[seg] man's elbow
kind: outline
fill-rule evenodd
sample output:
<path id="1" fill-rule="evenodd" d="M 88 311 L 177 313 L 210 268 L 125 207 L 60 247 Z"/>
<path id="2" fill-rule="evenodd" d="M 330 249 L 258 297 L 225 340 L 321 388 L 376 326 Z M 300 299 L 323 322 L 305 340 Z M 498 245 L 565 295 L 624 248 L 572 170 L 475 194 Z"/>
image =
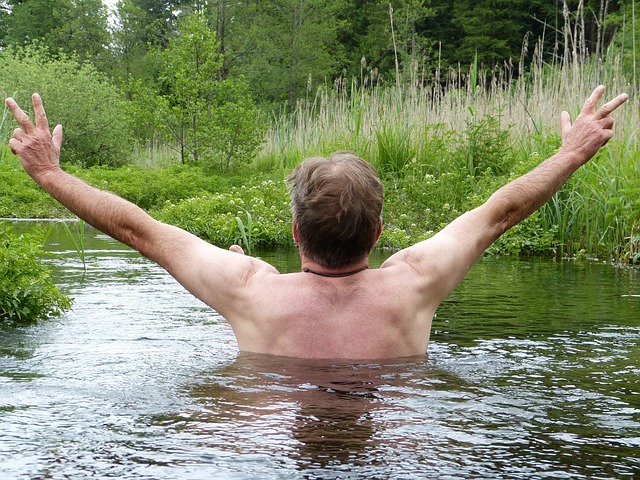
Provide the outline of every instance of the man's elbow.
<path id="1" fill-rule="evenodd" d="M 511 202 L 507 199 L 498 197 L 499 198 L 491 197 L 483 206 L 488 212 L 489 223 L 491 226 L 496 239 L 499 237 L 522 220 L 519 216 L 518 208 Z"/>

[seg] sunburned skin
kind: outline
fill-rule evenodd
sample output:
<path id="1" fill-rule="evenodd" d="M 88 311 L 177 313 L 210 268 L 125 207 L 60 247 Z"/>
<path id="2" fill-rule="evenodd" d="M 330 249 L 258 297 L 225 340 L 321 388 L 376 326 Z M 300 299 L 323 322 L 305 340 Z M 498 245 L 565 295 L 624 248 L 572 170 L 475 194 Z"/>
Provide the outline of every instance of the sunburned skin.
<path id="1" fill-rule="evenodd" d="M 118 197 L 90 186 L 60 168 L 59 159 L 63 133 L 60 124 L 51 133 L 41 98 L 36 94 L 32 96 L 36 124 L 10 97 L 5 102 L 20 125 L 9 142 L 12 152 L 19 156 L 25 171 L 48 193 L 89 224 L 135 249 L 164 268 L 190 292 L 224 316 L 233 328 L 241 351 L 306 358 L 376 359 L 421 355 L 427 351 L 432 319 L 438 305 L 465 276 L 484 251 L 501 235 L 543 205 L 579 167 L 586 163 L 612 137 L 613 119 L 610 114 L 628 99 L 624 93 L 597 108 L 605 88 L 599 85 L 586 102 L 573 124 L 567 112 L 561 114 L 562 145 L 558 152 L 529 172 L 496 191 L 483 205 L 462 215 L 431 238 L 395 253 L 377 269 L 370 269 L 367 255 L 337 269 L 323 265 L 300 251 L 302 272 L 282 274 L 266 262 L 243 254 L 241 247 L 233 246 L 228 250 L 216 247 L 181 229 L 156 221 L 137 206 Z M 300 240 L 294 214 L 293 233 L 296 243 Z M 381 222 L 375 237 L 370 239 L 374 245 L 380 234 Z"/>

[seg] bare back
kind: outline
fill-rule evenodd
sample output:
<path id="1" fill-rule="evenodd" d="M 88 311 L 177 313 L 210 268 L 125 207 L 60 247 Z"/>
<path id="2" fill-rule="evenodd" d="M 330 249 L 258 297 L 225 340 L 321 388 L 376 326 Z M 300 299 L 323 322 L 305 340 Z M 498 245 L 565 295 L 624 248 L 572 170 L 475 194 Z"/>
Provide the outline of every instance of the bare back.
<path id="1" fill-rule="evenodd" d="M 269 268 L 256 273 L 248 284 L 245 307 L 235 315 L 228 315 L 227 319 L 233 327 L 241 350 L 262 353 L 297 357 L 366 359 L 400 357 L 426 353 L 432 318 L 438 303 L 424 301 L 417 276 L 408 265 L 397 264 L 389 267 L 364 271 L 348 277 L 328 278 L 309 273 L 279 274 Z"/>

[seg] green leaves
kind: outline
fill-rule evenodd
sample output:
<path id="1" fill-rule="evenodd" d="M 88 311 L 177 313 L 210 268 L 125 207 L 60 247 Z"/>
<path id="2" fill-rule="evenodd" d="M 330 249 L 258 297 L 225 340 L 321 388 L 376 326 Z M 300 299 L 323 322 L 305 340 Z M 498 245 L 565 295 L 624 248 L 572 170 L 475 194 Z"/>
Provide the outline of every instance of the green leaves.
<path id="1" fill-rule="evenodd" d="M 161 210 L 154 213 L 155 217 L 164 222 L 178 226 L 216 245 L 225 247 L 234 244 L 244 245 L 248 253 L 256 247 L 292 246 L 291 221 L 288 192 L 283 181 L 276 182 L 271 179 L 244 179 L 243 185 L 230 187 L 221 192 L 213 194 L 206 194 L 174 203 L 167 202 Z"/>
<path id="2" fill-rule="evenodd" d="M 64 141 L 61 154 L 61 161 L 86 166 L 125 163 L 131 150 L 132 139 L 123 107 L 123 98 L 111 81 L 89 64 L 81 64 L 75 58 L 61 56 L 53 61 L 47 49 L 39 46 L 30 46 L 22 49 L 7 49 L 0 52 L 0 94 L 13 96 L 26 111 L 30 109 L 32 92 L 40 93 L 44 101 L 51 128 L 60 122 L 64 128 Z"/>
<path id="3" fill-rule="evenodd" d="M 59 315 L 71 307 L 71 300 L 62 294 L 50 279 L 50 270 L 41 261 L 44 236 L 35 234 L 14 234 L 6 223 L 0 223 L 0 322 L 10 321 L 17 322 L 33 321 Z"/>
<path id="4" fill-rule="evenodd" d="M 239 162 L 247 162 L 253 157 L 262 140 L 263 125 L 243 79 L 221 79 L 223 57 L 218 51 L 218 44 L 215 31 L 208 28 L 205 17 L 196 14 L 185 18 L 180 27 L 180 34 L 169 42 L 169 46 L 160 55 L 160 92 L 154 102 L 155 124 L 169 144 L 178 144 L 183 164 L 189 161 L 228 170 Z"/>

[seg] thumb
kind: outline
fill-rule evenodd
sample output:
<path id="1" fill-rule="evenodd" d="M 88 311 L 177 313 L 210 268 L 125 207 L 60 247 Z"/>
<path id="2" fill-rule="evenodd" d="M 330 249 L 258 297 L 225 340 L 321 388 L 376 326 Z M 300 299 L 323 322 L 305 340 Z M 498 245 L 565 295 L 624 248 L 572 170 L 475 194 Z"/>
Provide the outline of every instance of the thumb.
<path id="1" fill-rule="evenodd" d="M 569 114 L 566 110 L 561 113 L 561 122 L 560 120 L 561 128 L 561 134 L 563 138 L 564 138 L 566 134 L 570 131 L 571 127 L 571 119 Z"/>
<path id="2" fill-rule="evenodd" d="M 238 245 L 234 244 L 229 247 L 229 251 L 240 254 L 244 255 L 244 250 Z"/>
<path id="3" fill-rule="evenodd" d="M 54 129 L 52 135 L 52 144 L 55 150 L 59 155 L 61 147 L 62 143 L 63 135 L 62 129 L 63 131 L 62 125 L 58 124 Z"/>

